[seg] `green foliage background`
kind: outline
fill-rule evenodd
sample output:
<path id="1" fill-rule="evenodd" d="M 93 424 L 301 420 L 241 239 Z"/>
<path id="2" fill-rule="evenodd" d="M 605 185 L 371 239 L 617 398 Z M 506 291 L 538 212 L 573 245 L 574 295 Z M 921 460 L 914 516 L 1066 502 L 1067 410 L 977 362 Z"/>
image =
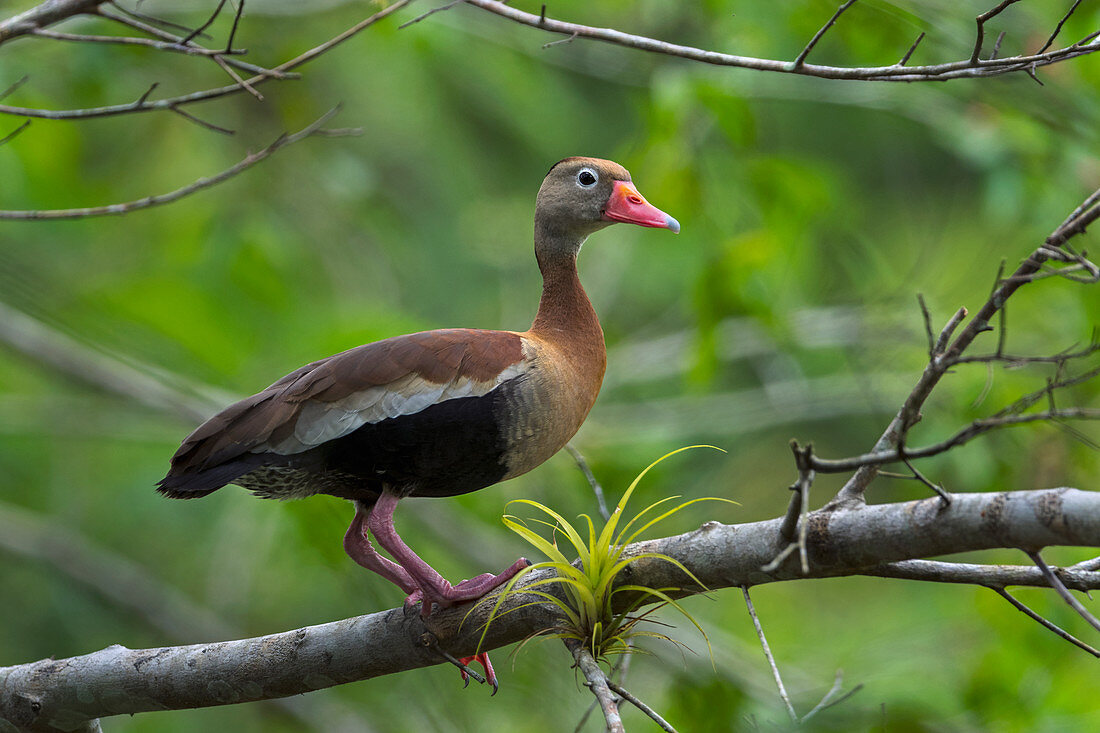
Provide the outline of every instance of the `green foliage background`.
<path id="1" fill-rule="evenodd" d="M 427 2 L 402 11 L 304 68 L 304 80 L 264 85 L 265 102 L 242 95 L 188 109 L 237 133 L 224 137 L 169 113 L 73 122 L 38 121 L 0 151 L 0 209 L 103 205 L 169 190 L 217 171 L 342 102 L 336 124 L 363 128 L 362 137 L 305 140 L 232 181 L 170 206 L 127 215 L 69 222 L 0 224 L 0 301 L 140 368 L 182 375 L 184 387 L 248 394 L 309 360 L 393 334 L 444 326 L 525 329 L 535 310 L 540 284 L 529 245 L 534 195 L 547 167 L 568 154 L 620 160 L 649 200 L 682 221 L 682 235 L 618 226 L 592 237 L 581 256 L 582 277 L 604 324 L 611 356 L 606 388 L 576 442 L 614 499 L 651 459 L 691 442 L 709 442 L 730 452 L 691 452 L 660 465 L 638 490 L 641 506 L 669 494 L 728 497 L 743 505 L 695 504 L 663 531 L 685 531 L 708 519 L 746 522 L 781 514 L 794 473 L 787 439 L 813 440 L 824 456 L 868 450 L 922 368 L 926 346 L 915 294 L 924 292 L 937 324 L 985 299 L 1002 258 L 1012 267 L 1100 183 L 1100 56 L 1039 70 L 1042 86 L 1025 77 L 914 85 L 826 81 L 711 67 L 580 41 L 540 48 L 553 38 L 462 6 L 399 31 Z M 7 347 L 0 347 L 0 499 L 130 559 L 246 635 L 258 635 L 392 607 L 402 600 L 394 587 L 352 565 L 339 546 L 351 509 L 339 500 L 263 503 L 232 487 L 196 503 L 169 502 L 151 491 L 190 422 L 78 383 Z M 759 587 L 753 597 L 799 710 L 812 708 L 840 670 L 860 694 L 817 718 L 812 730 L 1083 731 L 1100 729 L 1096 661 L 1041 629 L 986 589 L 855 578 Z M 308 695 L 319 730 L 450 730 L 570 731 L 590 703 L 559 644 L 530 645 L 512 664 L 498 651 L 503 689 L 492 701 L 483 689 L 465 689 L 446 665 Z M 698 652 L 685 656 L 668 644 L 632 661 L 629 687 L 684 731 L 782 729 L 786 720 L 738 592 L 687 600 L 715 645 L 716 671 L 691 628 L 671 631 Z M 86 653 L 114 643 L 137 648 L 211 640 L 167 633 L 39 557 L 3 553 L 0 565 L 0 665 Z M 0 53 L 0 89 L 29 73 L 30 81 L 4 102 L 57 110 L 135 100 L 155 81 L 164 96 L 227 83 L 214 63 L 145 51 L 22 39 Z M 523 548 L 498 519 L 509 498 L 530 497 L 568 516 L 595 510 L 590 490 L 564 453 L 525 477 L 459 499 L 408 501 L 397 515 L 403 535 L 448 577 L 458 579 L 507 565 Z M 792 59 L 837 3 L 559 2 L 548 9 L 552 16 L 740 54 Z M 913 64 L 968 57 L 979 2 L 860 2 L 826 37 L 810 60 L 839 65 L 892 64 L 924 30 Z M 952 491 L 985 491 L 1066 485 L 1095 489 L 1099 453 L 1061 430 L 1049 426 L 1006 430 L 921 467 Z M 367 2 L 295 3 L 250 1 L 238 39 L 257 63 L 273 65 L 325 40 L 378 8 Z M 1024 291 L 1008 309 L 1010 351 L 1051 353 L 1088 340 L 1100 317 L 1097 290 L 1049 279 Z M 913 442 L 932 442 L 1044 383 L 1044 370 L 991 371 L 975 365 L 950 376 L 929 403 Z M 106 720 L 109 731 L 301 730 L 303 723 L 270 704 L 249 705 Z M 1040 47 L 1069 2 L 1015 5 L 991 26 L 1007 54 Z M 1089 633 L 1051 593 L 1023 590 L 1019 596 L 1059 624 Z M 142 8 L 194 26 L 215 3 L 146 3 Z M 873 501 L 899 501 L 924 494 L 910 483 L 880 479 L 871 487 Z M 1097 29 L 1100 12 L 1086 2 L 1062 32 L 1071 41 Z M 818 502 L 838 487 L 840 478 L 819 478 Z M 982 554 L 984 561 L 1027 562 L 1020 553 Z M 1051 550 L 1049 560 L 1069 564 L 1085 554 Z M 1094 386 L 1074 392 L 1077 403 L 1097 404 Z M 651 725 L 627 710 L 628 728 Z M 0 118 L 0 136 L 21 121 Z M 65 29 L 103 30 L 90 20 Z"/>

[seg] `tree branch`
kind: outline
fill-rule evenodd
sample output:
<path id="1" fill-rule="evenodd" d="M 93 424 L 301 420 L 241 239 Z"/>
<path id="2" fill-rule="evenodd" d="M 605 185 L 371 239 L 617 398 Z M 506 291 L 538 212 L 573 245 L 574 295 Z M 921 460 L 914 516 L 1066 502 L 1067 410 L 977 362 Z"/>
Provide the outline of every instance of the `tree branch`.
<path id="1" fill-rule="evenodd" d="M 36 30 L 80 14 L 90 12 L 104 2 L 104 0 L 47 0 L 41 4 L 22 13 L 0 22 L 0 44 L 15 38 L 32 33 Z"/>
<path id="2" fill-rule="evenodd" d="M 1069 606 L 1098 631 L 1100 631 L 1100 620 L 1090 613 L 1068 590 L 1061 579 L 1044 561 L 1038 551 L 1026 550 L 1029 556 L 1042 573 L 1049 584 Z"/>
<path id="3" fill-rule="evenodd" d="M 1049 583 L 1043 573 L 1036 566 L 996 565 L 920 560 L 906 560 L 865 569 L 860 574 L 870 576 L 943 583 L 969 584 L 996 587 L 1014 586 L 1049 587 Z M 1068 588 L 1085 592 L 1100 586 L 1100 572 L 1076 566 L 1072 568 L 1062 568 L 1058 572 Z"/>
<path id="4" fill-rule="evenodd" d="M 814 456 L 811 459 L 814 470 L 823 473 L 840 473 L 900 461 L 923 458 L 941 454 L 953 448 L 964 444 L 979 436 L 998 428 L 1016 426 L 1039 422 L 1050 422 L 1065 419 L 1100 420 L 1100 408 L 1065 408 L 1049 410 L 1040 413 L 998 416 L 976 420 L 944 441 L 919 448 L 897 448 L 873 452 L 842 459 L 824 459 Z"/>
<path id="5" fill-rule="evenodd" d="M 205 177 L 172 192 L 123 203 L 96 207 L 52 210 L 0 210 L 0 219 L 15 220 L 45 220 L 72 219 L 106 215 L 117 215 L 174 202 L 200 190 L 216 185 L 244 171 L 269 157 L 281 149 L 313 135 L 321 133 L 321 128 L 340 110 L 337 106 L 297 133 L 282 135 L 265 148 L 255 153 L 250 153 L 237 164 L 211 177 Z"/>
<path id="6" fill-rule="evenodd" d="M 1057 635 L 1096 657 L 1100 658 L 1100 651 L 1082 641 L 1034 611 L 1010 594 L 1005 588 L 997 586 L 991 588 L 1018 610 Z"/>
<path id="7" fill-rule="evenodd" d="M 160 649 L 130 650 L 117 645 L 82 657 L 44 661 L 0 669 L 0 716 L 19 728 L 58 729 L 105 715 L 227 704 L 299 694 L 320 688 L 441 663 L 441 657 L 423 644 L 422 635 L 430 631 L 448 653 L 460 657 L 474 654 L 494 597 L 490 601 L 443 610 L 425 622 L 398 609 L 258 638 Z M 958 494 L 947 508 L 937 499 L 811 513 L 809 517 L 809 578 L 885 573 L 882 566 L 921 557 L 1002 547 L 1037 548 L 1052 545 L 1100 546 L 1100 493 L 1065 488 L 1005 493 Z M 633 544 L 629 554 L 662 553 L 680 562 L 710 590 L 803 578 L 798 562 L 792 558 L 769 574 L 759 570 L 785 542 L 779 534 L 782 517 L 766 521 L 730 526 L 711 521 L 691 533 Z M 483 652 L 512 643 L 560 622 L 553 608 L 523 593 L 507 599 L 480 648 Z M 621 583 L 676 589 L 670 594 L 683 597 L 702 590 L 671 563 L 642 557 L 621 572 Z M 1077 581 L 1100 588 L 1100 573 L 1075 571 Z M 523 585 L 546 579 L 551 571 L 537 571 L 524 578 Z"/>
<path id="8" fill-rule="evenodd" d="M 907 82 L 986 77 L 1029 70 L 1096 52 L 1100 47 L 1092 36 L 1080 42 L 1052 51 L 1028 55 L 983 60 L 972 57 L 954 62 L 923 66 L 905 66 L 916 44 L 900 62 L 889 66 L 867 67 L 843 67 L 818 65 L 729 54 L 671 43 L 610 28 L 598 28 L 549 18 L 544 13 L 536 15 L 513 8 L 498 0 L 465 0 L 468 4 L 520 24 L 573 38 L 585 38 L 652 53 L 667 55 L 707 64 L 835 79 Z M 803 59 L 811 44 L 799 57 Z M 841 9 L 851 6 L 850 0 Z M 828 24 L 818 35 L 828 29 Z"/>
<path id="9" fill-rule="evenodd" d="M 742 589 L 743 597 L 765 656 L 773 675 L 779 695 L 786 708 L 792 723 L 798 724 L 798 716 L 793 707 L 760 622 L 752 602 L 748 586 L 743 584 Z"/>
<path id="10" fill-rule="evenodd" d="M 323 54 L 377 22 L 409 4 L 413 0 L 397 0 L 397 1 L 321 44 L 271 69 L 253 68 L 262 69 L 256 75 L 240 83 L 209 89 L 157 100 L 149 100 L 146 95 L 133 102 L 85 109 L 63 110 L 50 110 L 0 105 L 0 113 L 39 118 L 58 120 L 85 119 L 155 111 L 177 111 L 182 106 L 223 97 L 253 89 L 267 80 L 292 78 L 287 72 Z M 178 41 L 178 37 L 165 34 L 171 39 Z M 234 63 L 236 59 L 228 59 L 227 62 Z M 114 15 L 109 17 L 118 20 Z"/>
<path id="11" fill-rule="evenodd" d="M 824 35 L 836 22 L 843 13 L 857 1 L 855 0 L 848 0 L 839 7 L 833 15 L 817 32 L 796 58 L 793 65 L 797 68 L 801 67 L 809 54 Z"/>
<path id="12" fill-rule="evenodd" d="M 1042 244 L 1025 259 L 1012 276 L 1003 279 L 953 342 L 947 345 L 960 321 L 958 312 L 944 329 L 922 374 L 898 411 L 867 456 L 899 455 L 897 447 L 903 444 L 908 431 L 919 419 L 921 408 L 941 379 L 958 361 L 977 336 L 990 329 L 989 322 L 1004 308 L 1006 301 L 1050 260 L 1063 258 L 1062 249 L 1072 237 L 1082 234 L 1088 226 L 1100 216 L 1100 188 L 1082 202 Z M 856 462 L 842 470 L 857 469 L 827 506 L 863 503 L 864 491 L 877 474 L 882 461 Z M 819 463 L 813 467 L 822 472 L 828 470 Z M 988 430 L 973 424 L 968 429 Z M 907 451 L 908 457 L 917 457 L 915 451 Z"/>
<path id="13" fill-rule="evenodd" d="M 620 684 L 615 683 L 610 677 L 606 677 L 606 683 L 609 689 L 637 708 L 654 721 L 661 729 L 667 733 L 677 733 L 675 728 L 653 709 L 627 690 Z"/>
<path id="14" fill-rule="evenodd" d="M 604 715 L 607 733 L 625 733 L 618 707 L 618 702 L 608 686 L 608 679 L 588 649 L 575 639 L 566 639 L 564 643 L 574 657 L 575 665 L 585 677 L 585 684 L 596 698 Z"/>

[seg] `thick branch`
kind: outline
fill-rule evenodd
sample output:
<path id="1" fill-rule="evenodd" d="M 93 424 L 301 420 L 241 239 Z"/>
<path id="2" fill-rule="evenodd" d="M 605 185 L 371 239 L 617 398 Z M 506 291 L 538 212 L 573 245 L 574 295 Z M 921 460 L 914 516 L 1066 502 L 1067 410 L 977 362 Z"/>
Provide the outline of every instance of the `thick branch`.
<path id="1" fill-rule="evenodd" d="M 14 38 L 32 33 L 36 30 L 77 15 L 91 11 L 101 4 L 105 0 L 47 0 L 42 4 L 10 18 L 0 22 L 0 44 Z"/>
<path id="2" fill-rule="evenodd" d="M 299 694 L 315 689 L 441 663 L 431 641 L 455 656 L 473 655 L 491 603 L 482 603 L 466 619 L 467 605 L 434 614 L 426 629 L 418 614 L 393 610 L 259 638 L 160 649 L 130 650 L 117 645 L 82 657 L 40 662 L 0 669 L 0 717 L 26 729 L 74 726 L 82 720 L 106 715 L 227 704 Z M 1036 549 L 1050 545 L 1100 546 L 1100 493 L 1065 488 L 1005 493 L 957 494 L 953 503 L 945 508 L 938 499 L 817 512 L 809 514 L 809 578 L 883 573 L 881 566 L 922 557 L 1001 547 Z M 687 534 L 638 543 L 627 550 L 632 553 L 659 552 L 678 560 L 711 590 L 802 578 L 800 565 L 794 557 L 769 574 L 760 570 L 785 543 L 779 531 L 783 518 L 729 527 L 712 521 Z M 481 650 L 489 650 L 521 640 L 533 632 L 553 627 L 559 620 L 545 603 L 506 612 L 531 600 L 521 595 L 506 602 L 503 615 L 492 623 Z M 620 582 L 681 589 L 675 595 L 689 595 L 700 590 L 671 563 L 643 558 L 623 571 Z M 1100 573 L 1077 573 L 1078 579 L 1100 589 Z M 548 571 L 533 572 L 525 582 L 544 580 Z"/>

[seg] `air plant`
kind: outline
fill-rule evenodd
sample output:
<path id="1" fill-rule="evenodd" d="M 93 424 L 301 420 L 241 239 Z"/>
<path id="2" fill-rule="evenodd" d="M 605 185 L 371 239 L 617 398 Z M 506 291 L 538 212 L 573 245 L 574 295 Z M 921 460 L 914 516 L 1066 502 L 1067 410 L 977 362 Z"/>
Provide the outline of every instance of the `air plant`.
<path id="1" fill-rule="evenodd" d="M 509 581 L 499 596 L 483 631 L 482 639 L 507 597 L 520 593 L 536 596 L 539 600 L 518 606 L 514 610 L 546 601 L 553 604 L 561 612 L 562 622 L 556 627 L 538 632 L 523 643 L 535 637 L 571 639 L 585 645 L 595 658 L 609 663 L 609 657 L 634 651 L 632 641 L 641 636 L 673 641 L 668 636 L 652 630 L 637 628 L 653 612 L 666 605 L 676 609 L 696 627 L 710 646 L 706 633 L 695 619 L 668 594 L 675 588 L 653 588 L 632 584 L 616 585 L 616 578 L 630 563 L 643 559 L 663 561 L 675 566 L 700 587 L 705 587 L 681 562 L 661 553 L 649 552 L 623 557 L 624 549 L 650 527 L 692 504 L 708 500 L 736 502 L 712 497 L 694 499 L 683 502 L 644 521 L 646 517 L 680 496 L 667 497 L 648 506 L 620 527 L 627 503 L 642 478 L 655 466 L 671 456 L 689 449 L 714 446 L 688 446 L 666 454 L 649 465 L 633 480 L 598 534 L 592 517 L 582 514 L 587 530 L 587 539 L 561 515 L 543 504 L 527 499 L 514 500 L 508 504 L 524 504 L 538 509 L 554 521 L 530 520 L 551 528 L 551 539 L 546 539 L 530 528 L 524 520 L 510 514 L 503 515 L 503 523 L 551 559 L 530 566 Z M 516 590 L 515 586 L 528 573 L 544 568 L 554 570 L 556 574 Z M 569 560 L 558 547 L 556 536 L 560 533 L 574 547 L 578 557 L 576 562 Z M 616 595 L 629 595 L 629 601 L 619 613 L 614 610 Z M 563 597 L 539 589 L 554 584 L 561 586 Z M 658 604 L 644 613 L 635 614 L 640 607 L 649 603 Z"/>

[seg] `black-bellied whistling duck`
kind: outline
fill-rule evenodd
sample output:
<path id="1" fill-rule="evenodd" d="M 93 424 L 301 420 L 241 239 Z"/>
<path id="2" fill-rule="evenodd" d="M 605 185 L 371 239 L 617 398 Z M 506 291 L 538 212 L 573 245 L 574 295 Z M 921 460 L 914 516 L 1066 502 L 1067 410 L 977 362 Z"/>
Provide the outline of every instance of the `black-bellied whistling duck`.
<path id="1" fill-rule="evenodd" d="M 442 607 L 478 598 L 505 582 L 530 563 L 522 558 L 498 575 L 484 574 L 453 586 L 401 541 L 392 522 L 397 501 L 408 496 L 444 497 L 471 492 L 530 471 L 556 453 L 576 433 L 596 399 L 605 370 L 606 356 L 601 326 L 577 276 L 576 257 L 587 236 L 613 223 L 624 222 L 679 231 L 679 222 L 644 201 L 624 168 L 611 161 L 573 156 L 552 166 L 537 195 L 534 234 L 535 253 L 543 278 L 542 298 L 531 329 L 523 333 L 468 329 L 445 329 L 400 336 L 361 346 L 302 367 L 257 394 L 233 404 L 201 425 L 183 442 L 158 490 L 171 498 L 202 497 L 231 482 L 266 498 L 288 499 L 324 493 L 354 501 L 356 512 L 344 539 L 344 548 L 354 561 L 388 579 L 409 594 L 406 604 L 422 601 L 421 615 L 430 615 L 433 603 Z M 373 549 L 369 534 L 393 557 L 392 562 Z M 493 680 L 487 656 L 478 657 Z"/>

